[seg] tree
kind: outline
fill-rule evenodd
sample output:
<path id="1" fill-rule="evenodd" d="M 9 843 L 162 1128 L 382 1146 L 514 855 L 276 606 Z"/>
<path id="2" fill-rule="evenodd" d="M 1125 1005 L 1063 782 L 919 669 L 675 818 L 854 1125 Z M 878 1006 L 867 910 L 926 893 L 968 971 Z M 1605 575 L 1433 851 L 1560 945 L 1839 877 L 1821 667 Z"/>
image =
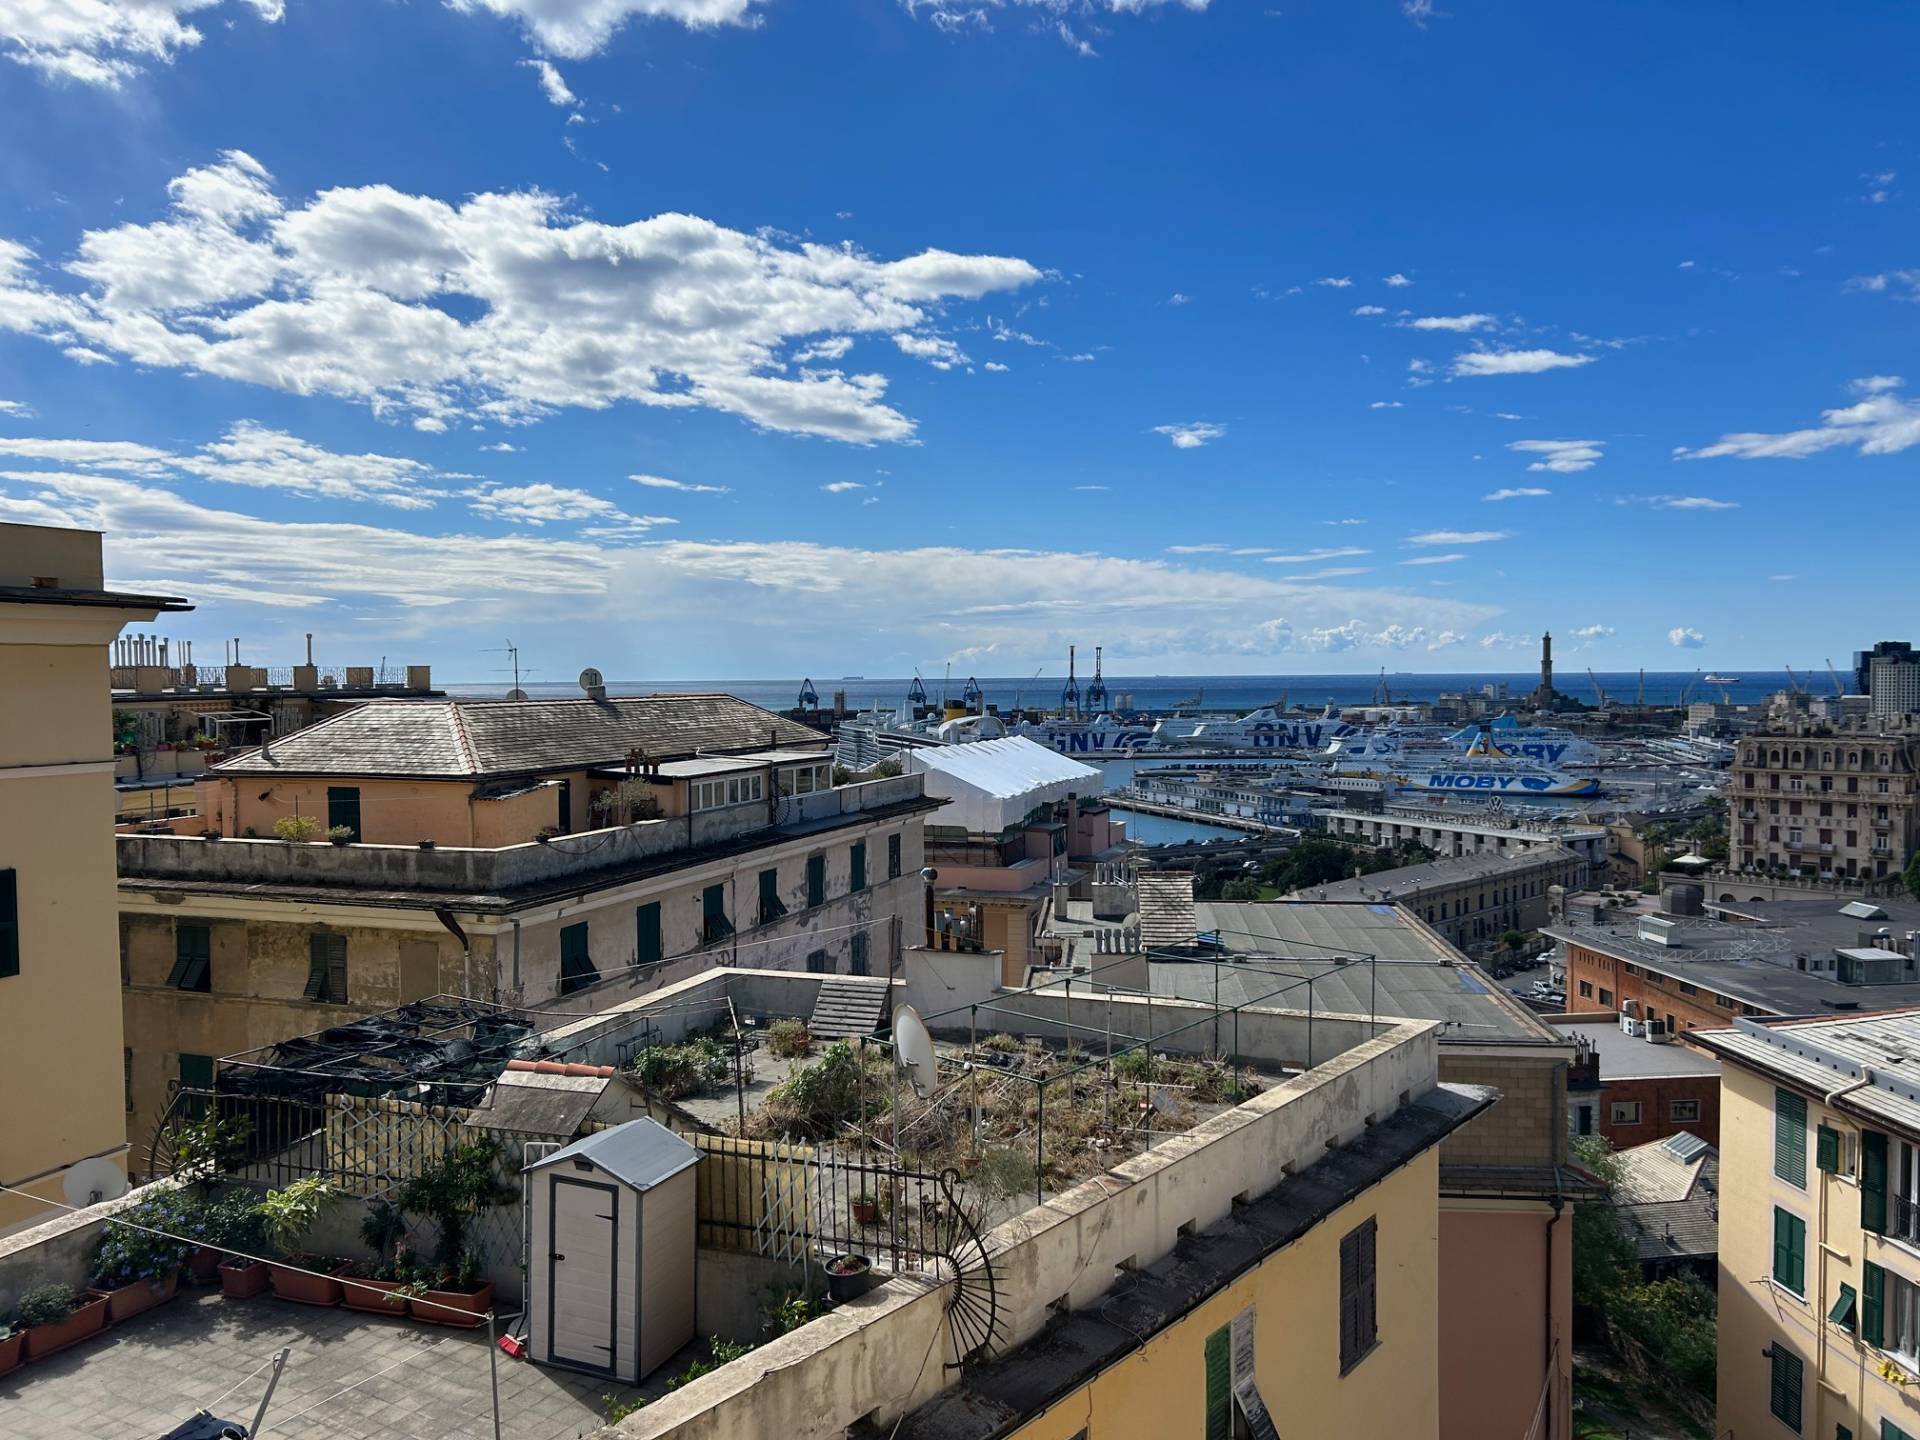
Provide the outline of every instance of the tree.
<path id="1" fill-rule="evenodd" d="M 1253 902 L 1262 899 L 1262 890 L 1259 882 L 1253 879 L 1243 877 L 1227 881 L 1222 887 L 1220 896 L 1221 900 L 1228 902 Z"/>
<path id="2" fill-rule="evenodd" d="M 1903 873 L 1903 881 L 1910 894 L 1916 898 L 1920 898 L 1920 850 L 1916 852 Z"/>

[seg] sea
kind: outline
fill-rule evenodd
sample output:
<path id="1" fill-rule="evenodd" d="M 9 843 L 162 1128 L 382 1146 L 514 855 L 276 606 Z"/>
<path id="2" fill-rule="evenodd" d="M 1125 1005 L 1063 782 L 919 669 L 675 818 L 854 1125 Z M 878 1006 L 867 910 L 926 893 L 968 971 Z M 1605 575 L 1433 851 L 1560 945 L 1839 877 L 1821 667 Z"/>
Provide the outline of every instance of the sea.
<path id="1" fill-rule="evenodd" d="M 1110 708 L 1161 711 L 1183 708 L 1237 714 L 1285 700 L 1294 707 L 1353 706 L 1373 702 L 1381 688 L 1394 701 L 1432 700 L 1441 694 L 1504 684 L 1516 700 L 1530 693 L 1538 683 L 1537 671 L 1517 672 L 1397 673 L 1328 675 L 1290 674 L 1255 676 L 1162 675 L 1105 677 Z M 1556 689 L 1583 702 L 1595 703 L 1593 680 L 1610 697 L 1631 702 L 1643 693 L 1648 703 L 1674 703 L 1691 683 L 1693 699 L 1725 699 L 1733 703 L 1757 702 L 1790 684 L 1785 671 L 1740 671 L 1731 684 L 1710 686 L 1691 672 L 1621 672 L 1598 672 L 1591 681 L 1584 670 L 1568 665 L 1556 669 Z M 794 708 L 804 683 L 800 678 L 676 680 L 644 679 L 608 680 L 609 696 L 726 692 L 772 710 Z M 914 677 L 811 677 L 822 708 L 831 708 L 837 693 L 844 692 L 848 709 L 900 708 L 914 682 Z M 976 682 L 989 704 L 1005 710 L 1019 705 L 1051 709 L 1060 703 L 1065 676 L 1045 673 L 1037 677 L 980 677 Z M 921 679 L 929 699 L 959 701 L 968 681 L 967 677 Z M 443 686 L 450 694 L 499 699 L 511 688 L 505 683 L 451 683 Z M 521 687 L 530 697 L 578 696 L 580 687 L 570 683 L 526 682 Z M 1794 672 L 1800 684 L 1819 693 L 1831 686 L 1823 665 Z M 1084 697 L 1088 675 L 1078 679 Z"/>

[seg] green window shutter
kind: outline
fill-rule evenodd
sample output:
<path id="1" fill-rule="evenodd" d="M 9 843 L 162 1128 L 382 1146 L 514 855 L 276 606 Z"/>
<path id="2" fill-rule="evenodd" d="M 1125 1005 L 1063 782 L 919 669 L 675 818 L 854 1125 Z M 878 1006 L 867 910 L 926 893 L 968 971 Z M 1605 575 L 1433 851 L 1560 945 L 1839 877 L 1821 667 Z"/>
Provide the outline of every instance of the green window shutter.
<path id="1" fill-rule="evenodd" d="M 1881 1440 L 1913 1440 L 1912 1436 L 1896 1425 L 1890 1420 L 1883 1418 L 1881 1422 Z"/>
<path id="2" fill-rule="evenodd" d="M 1780 1178 L 1802 1188 L 1806 1185 L 1806 1131 L 1807 1115 L 1805 1098 L 1793 1092 L 1777 1088 L 1775 1092 L 1775 1173 Z"/>
<path id="3" fill-rule="evenodd" d="M 1774 1214 L 1774 1247 L 1773 1280 L 1796 1294 L 1805 1294 L 1805 1223 L 1801 1218 L 1783 1209 L 1776 1208 Z"/>
<path id="4" fill-rule="evenodd" d="M 308 981 L 303 992 L 305 998 L 324 1003 L 347 1004 L 346 939 L 343 935 L 322 932 L 310 934 L 310 965 Z"/>
<path id="5" fill-rule="evenodd" d="M 852 843 L 850 850 L 850 891 L 857 892 L 866 888 L 866 866 L 867 850 L 865 841 Z"/>
<path id="6" fill-rule="evenodd" d="M 768 869 L 759 872 L 759 923 L 764 925 L 785 915 L 785 907 L 779 896 L 778 869 Z"/>
<path id="7" fill-rule="evenodd" d="M 1838 1298 L 1828 1314 L 1828 1320 L 1851 1333 L 1855 1330 L 1857 1306 L 1857 1295 L 1852 1285 L 1841 1283 Z"/>
<path id="8" fill-rule="evenodd" d="M 816 855 L 808 858 L 806 867 L 807 903 L 810 909 L 825 904 L 825 856 Z"/>
<path id="9" fill-rule="evenodd" d="M 1770 1409 L 1773 1415 L 1797 1433 L 1802 1429 L 1803 1381 L 1803 1362 L 1782 1344 L 1775 1342 L 1771 1348 Z"/>
<path id="10" fill-rule="evenodd" d="M 732 933 L 732 927 L 725 910 L 725 884 L 714 884 L 703 889 L 703 942 L 710 943 L 723 939 Z"/>
<path id="11" fill-rule="evenodd" d="M 178 989 L 206 993 L 210 991 L 210 928 L 203 925 L 175 924 L 176 959 L 167 984 Z"/>
<path id="12" fill-rule="evenodd" d="M 0 870 L 0 979 L 19 975 L 20 944 L 19 938 L 17 872 L 11 869 Z"/>
<path id="13" fill-rule="evenodd" d="M 887 876 L 889 880 L 900 878 L 902 871 L 902 837 L 898 832 L 888 835 L 887 846 Z"/>
<path id="14" fill-rule="evenodd" d="M 656 964 L 663 958 L 662 946 L 661 909 L 659 902 L 650 902 L 638 907 L 636 914 L 637 935 L 636 946 L 636 959 L 641 966 Z"/>
<path id="15" fill-rule="evenodd" d="M 344 826 L 352 831 L 352 838 L 357 842 L 361 837 L 361 793 L 359 787 L 344 787 L 332 786 L 327 789 L 328 829 Z"/>
<path id="16" fill-rule="evenodd" d="M 1836 1424 L 1835 1431 L 1835 1440 L 1853 1440 L 1853 1435 L 1850 1427 L 1843 1424 Z"/>
<path id="17" fill-rule="evenodd" d="M 215 1066 L 213 1057 L 202 1054 L 181 1053 L 179 1057 L 180 1088 L 184 1091 L 212 1091 L 214 1084 Z M 200 1119 L 205 1113 L 208 1105 L 203 1094 L 189 1099 L 184 1108 L 193 1119 Z"/>
<path id="18" fill-rule="evenodd" d="M 1883 1270 L 1872 1262 L 1863 1262 L 1860 1335 L 1867 1344 L 1879 1348 L 1884 1342 L 1885 1275 Z"/>
<path id="19" fill-rule="evenodd" d="M 1837 1173 L 1839 1166 L 1839 1132 L 1825 1125 L 1820 1125 L 1817 1130 L 1817 1141 L 1816 1162 L 1819 1170 L 1828 1174 Z"/>
<path id="20" fill-rule="evenodd" d="M 1884 1133 L 1863 1129 L 1860 1139 L 1860 1155 L 1861 1223 L 1864 1229 L 1880 1235 L 1887 1231 L 1888 1138 Z"/>
<path id="21" fill-rule="evenodd" d="M 600 977 L 590 958 L 588 923 L 583 921 L 563 928 L 561 932 L 561 960 L 559 994 L 565 995 L 597 983 Z"/>
<path id="22" fill-rule="evenodd" d="M 1232 1430 L 1231 1369 L 1230 1329 L 1223 1326 L 1208 1337 L 1205 1346 L 1205 1440 L 1231 1440 Z"/>

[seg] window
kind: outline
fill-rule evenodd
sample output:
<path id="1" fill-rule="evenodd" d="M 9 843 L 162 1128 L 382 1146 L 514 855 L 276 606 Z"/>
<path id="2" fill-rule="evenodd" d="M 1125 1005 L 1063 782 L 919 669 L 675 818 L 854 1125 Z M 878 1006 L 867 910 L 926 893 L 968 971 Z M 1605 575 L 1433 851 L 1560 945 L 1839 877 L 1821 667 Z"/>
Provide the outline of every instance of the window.
<path id="1" fill-rule="evenodd" d="M 830 973 L 832 969 L 831 960 L 828 952 L 823 949 L 817 949 L 808 953 L 805 962 L 808 973 Z"/>
<path id="2" fill-rule="evenodd" d="M 1579 981 L 1579 993 L 1582 998 L 1592 998 L 1594 993 L 1594 988 L 1592 982 L 1585 980 Z"/>
<path id="3" fill-rule="evenodd" d="M 561 951 L 559 993 L 564 996 L 597 983 L 600 977 L 590 958 L 588 922 L 582 921 L 565 927 L 560 931 Z"/>
<path id="4" fill-rule="evenodd" d="M 866 869 L 867 849 L 865 840 L 852 843 L 850 847 L 850 892 L 857 892 L 866 888 Z"/>
<path id="5" fill-rule="evenodd" d="M 1796 1295 L 1805 1296 L 1805 1223 L 1800 1217 L 1776 1206 L 1774 1213 L 1774 1246 L 1772 1278 L 1776 1284 Z"/>
<path id="6" fill-rule="evenodd" d="M 810 909 L 824 904 L 825 896 L 825 858 L 822 854 L 809 857 L 806 863 L 807 904 Z"/>
<path id="7" fill-rule="evenodd" d="M 1611 1006 L 1614 999 L 1613 992 L 1605 988 L 1601 988 L 1598 993 L 1598 999 L 1600 1004 L 1604 1006 Z"/>
<path id="8" fill-rule="evenodd" d="M 1804 1097 L 1784 1089 L 1775 1088 L 1774 1170 L 1777 1177 L 1804 1190 L 1807 1184 L 1806 1157 L 1807 1111 Z"/>
<path id="9" fill-rule="evenodd" d="M 361 839 L 361 795 L 358 787 L 331 787 L 327 789 L 328 829 L 344 826 L 352 830 L 352 838 L 355 842 Z"/>
<path id="10" fill-rule="evenodd" d="M 134 1057 L 131 1048 L 123 1049 L 124 1089 L 124 1098 L 125 1110 L 130 1114 L 134 1109 Z"/>
<path id="11" fill-rule="evenodd" d="M 1642 1120 L 1642 1101 L 1613 1101 L 1610 1106 L 1610 1123 L 1617 1125 L 1639 1125 Z"/>
<path id="12" fill-rule="evenodd" d="M 182 1091 L 208 1092 L 214 1088 L 214 1058 L 203 1054 L 180 1053 L 179 1058 L 179 1086 Z M 207 1101 L 203 1094 L 190 1098 L 183 1108 L 186 1114 L 197 1121 L 206 1113 Z"/>
<path id="13" fill-rule="evenodd" d="M 1575 1133 L 1581 1135 L 1588 1135 L 1593 1134 L 1594 1106 L 1582 1104 L 1575 1107 L 1576 1118 Z"/>
<path id="14" fill-rule="evenodd" d="M 1771 1346 L 1770 1407 L 1771 1414 L 1797 1433 L 1802 1430 L 1803 1361 L 1778 1341 Z"/>
<path id="15" fill-rule="evenodd" d="M 733 928 L 726 913 L 724 884 L 715 884 L 704 888 L 702 898 L 702 942 L 711 944 L 724 939 L 733 934 Z"/>
<path id="16" fill-rule="evenodd" d="M 758 772 L 734 777 L 690 782 L 689 786 L 690 812 L 699 812 L 731 805 L 756 802 L 764 799 L 764 779 Z"/>
<path id="17" fill-rule="evenodd" d="M 636 908 L 636 962 L 643 967 L 658 964 L 663 958 L 661 919 L 661 907 L 659 902 L 650 902 Z"/>
<path id="18" fill-rule="evenodd" d="M 850 973 L 859 976 L 867 976 L 870 972 L 870 938 L 868 932 L 862 930 L 854 933 L 850 939 Z"/>
<path id="19" fill-rule="evenodd" d="M 1910 1368 L 1920 1362 L 1920 1288 L 1897 1275 L 1867 1261 L 1863 1267 L 1863 1301 L 1861 1309 L 1861 1337 L 1877 1348 L 1897 1356 Z"/>
<path id="20" fill-rule="evenodd" d="M 1840 1285 L 1838 1298 L 1828 1314 L 1829 1322 L 1840 1326 L 1851 1334 L 1855 1329 L 1856 1323 L 1857 1301 L 1856 1293 L 1851 1285 L 1844 1283 Z"/>
<path id="21" fill-rule="evenodd" d="M 327 932 L 316 932 L 310 935 L 310 963 L 308 979 L 303 991 L 304 998 L 325 1004 L 344 1005 L 348 1003 L 347 976 L 347 941 L 344 935 Z"/>
<path id="22" fill-rule="evenodd" d="M 19 932 L 17 886 L 17 871 L 10 869 L 0 870 L 0 979 L 19 975 Z"/>
<path id="23" fill-rule="evenodd" d="M 1674 1122 L 1698 1122 L 1700 1118 L 1700 1101 L 1696 1099 L 1690 1100 L 1675 1100 L 1670 1103 L 1670 1120 Z"/>
<path id="24" fill-rule="evenodd" d="M 176 958 L 167 982 L 172 988 L 203 993 L 210 993 L 210 928 L 204 925 L 175 924 Z"/>
<path id="25" fill-rule="evenodd" d="M 1882 1132 L 1863 1130 L 1860 1135 L 1859 1148 L 1862 1224 L 1863 1229 L 1880 1234 L 1887 1233 L 1888 1207 L 1887 1200 L 1888 1178 L 1888 1137 Z"/>
<path id="26" fill-rule="evenodd" d="M 1340 1247 L 1340 1347 L 1342 1376 L 1348 1373 L 1377 1345 L 1376 1310 L 1376 1249 L 1377 1221 L 1371 1218 L 1342 1239 Z"/>
<path id="27" fill-rule="evenodd" d="M 1231 1349 L 1230 1327 L 1224 1326 L 1209 1335 L 1204 1348 L 1205 1395 L 1205 1440 L 1232 1440 Z"/>
<path id="28" fill-rule="evenodd" d="M 890 880 L 899 878 L 902 873 L 902 836 L 897 832 L 890 834 L 887 838 L 887 878 Z"/>
<path id="29" fill-rule="evenodd" d="M 786 909 L 779 896 L 778 875 L 777 868 L 770 868 L 759 872 L 758 923 L 764 925 L 771 923 L 786 914 Z"/>

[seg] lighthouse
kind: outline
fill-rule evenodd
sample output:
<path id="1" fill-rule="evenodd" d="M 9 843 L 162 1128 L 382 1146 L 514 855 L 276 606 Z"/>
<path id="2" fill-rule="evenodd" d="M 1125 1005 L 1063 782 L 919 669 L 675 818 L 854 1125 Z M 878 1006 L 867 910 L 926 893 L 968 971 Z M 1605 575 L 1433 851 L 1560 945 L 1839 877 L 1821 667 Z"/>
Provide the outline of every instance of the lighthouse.
<path id="1" fill-rule="evenodd" d="M 1540 683 L 1532 698 L 1532 702 L 1538 709 L 1555 709 L 1557 698 L 1553 683 L 1552 640 L 1551 632 L 1544 632 L 1541 640 Z"/>

